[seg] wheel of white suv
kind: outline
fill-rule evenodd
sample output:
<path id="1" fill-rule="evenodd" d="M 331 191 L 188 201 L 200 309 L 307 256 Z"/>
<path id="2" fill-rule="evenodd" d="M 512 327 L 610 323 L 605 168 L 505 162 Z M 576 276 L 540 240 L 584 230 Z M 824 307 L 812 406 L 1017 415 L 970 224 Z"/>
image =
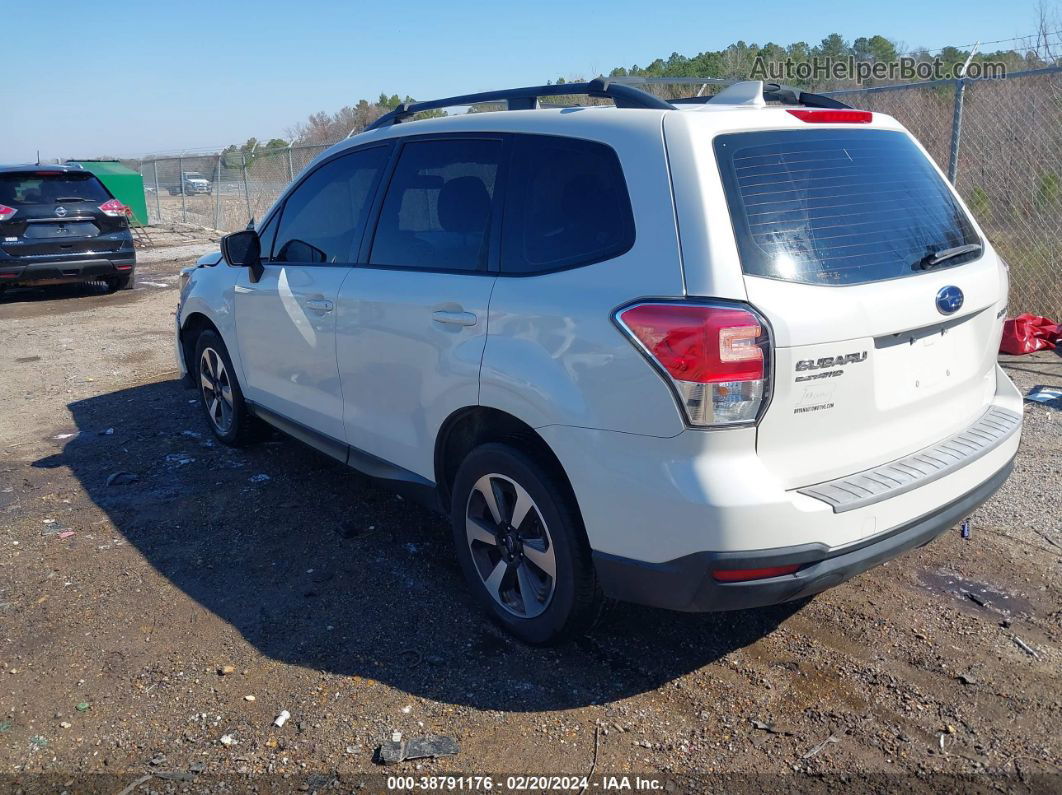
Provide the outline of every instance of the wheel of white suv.
<path id="1" fill-rule="evenodd" d="M 200 396 L 200 402 L 212 431 L 217 438 L 226 445 L 241 446 L 253 440 L 257 421 L 248 411 L 226 347 L 218 334 L 211 330 L 205 330 L 198 336 L 192 374 Z"/>
<path id="2" fill-rule="evenodd" d="M 452 518 L 455 547 L 463 570 L 479 602 L 511 633 L 530 644 L 550 644 L 588 630 L 599 615 L 604 600 L 595 576 L 589 548 L 577 510 L 569 493 L 552 475 L 527 456 L 507 445 L 493 443 L 480 446 L 470 453 L 458 470 L 453 489 Z"/>

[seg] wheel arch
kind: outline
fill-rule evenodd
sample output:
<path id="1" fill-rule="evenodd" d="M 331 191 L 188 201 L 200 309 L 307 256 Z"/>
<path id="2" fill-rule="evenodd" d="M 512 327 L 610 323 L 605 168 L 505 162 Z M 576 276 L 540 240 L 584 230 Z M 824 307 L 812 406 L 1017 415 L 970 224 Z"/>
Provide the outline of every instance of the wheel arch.
<path id="1" fill-rule="evenodd" d="M 194 379 L 193 372 L 195 356 L 196 341 L 201 333 L 206 330 L 212 330 L 221 337 L 221 332 L 208 316 L 201 312 L 193 311 L 184 319 L 180 331 L 180 343 L 185 362 L 186 376 L 191 383 Z"/>
<path id="2" fill-rule="evenodd" d="M 502 410 L 483 406 L 470 406 L 453 412 L 443 423 L 437 435 L 434 456 L 435 478 L 441 504 L 447 512 L 452 502 L 452 488 L 457 472 L 468 453 L 480 445 L 492 442 L 508 444 L 531 457 L 550 472 L 564 489 L 581 520 L 577 499 L 569 478 L 561 462 L 547 442 L 526 422 Z"/>

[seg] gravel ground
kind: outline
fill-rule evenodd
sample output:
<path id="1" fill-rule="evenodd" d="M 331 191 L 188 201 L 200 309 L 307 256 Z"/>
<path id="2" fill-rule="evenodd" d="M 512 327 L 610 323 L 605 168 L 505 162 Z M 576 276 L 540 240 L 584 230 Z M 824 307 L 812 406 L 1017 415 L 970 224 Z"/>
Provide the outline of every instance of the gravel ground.
<path id="1" fill-rule="evenodd" d="M 141 255 L 137 289 L 109 296 L 93 288 L 13 292 L 0 299 L 0 406 L 0 783 L 33 791 L 119 791 L 135 782 L 153 790 L 385 788 L 373 750 L 394 733 L 452 735 L 459 754 L 385 768 L 400 775 L 484 774 L 590 774 L 589 789 L 606 789 L 604 776 L 640 774 L 680 791 L 824 788 L 1059 791 L 1062 717 L 1062 534 L 1058 487 L 1062 458 L 1061 412 L 1030 403 L 1015 473 L 995 498 L 974 515 L 968 542 L 957 531 L 807 602 L 732 614 L 684 615 L 619 605 L 588 638 L 554 649 L 527 649 L 499 632 L 478 613 L 461 580 L 443 520 L 280 435 L 238 452 L 214 444 L 194 398 L 176 379 L 171 339 L 177 270 L 212 242 L 157 234 L 155 251 Z M 1062 385 L 1062 357 L 1049 353 L 1004 362 L 1018 386 Z M 134 473 L 135 482 L 106 484 L 115 472 Z M 283 728 L 271 725 L 282 709 L 292 714 Z"/>

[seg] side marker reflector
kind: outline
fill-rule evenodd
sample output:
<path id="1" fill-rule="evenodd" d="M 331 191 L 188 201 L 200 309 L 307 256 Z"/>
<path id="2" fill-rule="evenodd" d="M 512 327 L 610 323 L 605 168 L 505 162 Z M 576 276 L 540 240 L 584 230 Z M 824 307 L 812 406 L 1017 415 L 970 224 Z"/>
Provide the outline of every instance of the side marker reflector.
<path id="1" fill-rule="evenodd" d="M 781 566 L 753 569 L 714 570 L 711 572 L 714 579 L 720 582 L 742 582 L 770 578 L 795 573 L 800 567 L 799 563 Z"/>

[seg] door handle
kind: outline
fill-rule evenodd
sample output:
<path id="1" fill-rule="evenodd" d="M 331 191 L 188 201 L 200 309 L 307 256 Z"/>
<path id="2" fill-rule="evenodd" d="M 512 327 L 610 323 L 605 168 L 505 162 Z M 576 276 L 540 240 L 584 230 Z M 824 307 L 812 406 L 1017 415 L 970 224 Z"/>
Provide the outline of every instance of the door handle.
<path id="1" fill-rule="evenodd" d="M 307 299 L 304 304 L 311 310 L 322 313 L 327 313 L 333 310 L 334 304 L 331 300 L 325 299 Z"/>
<path id="2" fill-rule="evenodd" d="M 474 313 L 462 311 L 453 311 L 437 310 L 432 313 L 433 321 L 443 324 L 465 326 L 473 326 L 478 322 L 478 318 Z"/>

